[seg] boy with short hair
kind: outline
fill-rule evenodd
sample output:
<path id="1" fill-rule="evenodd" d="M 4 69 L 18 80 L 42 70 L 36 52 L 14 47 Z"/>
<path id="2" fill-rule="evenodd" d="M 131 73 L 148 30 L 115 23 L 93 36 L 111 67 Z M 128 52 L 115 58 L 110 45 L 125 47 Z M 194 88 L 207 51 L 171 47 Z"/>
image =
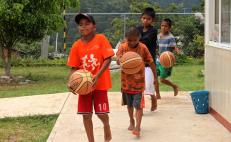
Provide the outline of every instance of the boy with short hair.
<path id="1" fill-rule="evenodd" d="M 170 19 L 167 18 L 163 20 L 162 19 L 160 33 L 158 35 L 158 39 L 159 53 L 160 54 L 166 51 L 171 51 L 169 52 L 177 51 L 175 52 L 179 53 L 179 49 L 176 47 L 176 43 L 175 38 L 170 31 L 171 30 L 172 22 Z M 171 76 L 172 68 L 173 67 L 167 68 L 163 67 L 158 61 L 157 66 L 157 71 L 160 78 L 161 83 L 165 84 L 172 87 L 174 91 L 174 96 L 177 96 L 178 94 L 178 86 L 169 80 L 165 79 L 170 76 Z"/>
<path id="2" fill-rule="evenodd" d="M 93 80 L 93 84 L 94 90 L 90 93 L 86 95 L 79 95 L 78 104 L 78 114 L 83 114 L 83 121 L 85 129 L 89 142 L 94 142 L 93 126 L 92 117 L 92 111 L 93 105 L 95 112 L 100 120 L 101 120 L 104 126 L 104 138 L 105 142 L 109 142 L 112 138 L 111 133 L 109 122 L 109 117 L 107 113 L 109 113 L 109 106 L 107 94 L 107 90 L 111 87 L 110 72 L 108 67 L 111 61 L 111 57 L 115 55 L 109 42 L 105 36 L 101 34 L 96 34 L 96 25 L 95 21 L 91 15 L 80 13 L 76 15 L 75 20 L 78 26 L 79 31 L 82 37 L 76 41 L 73 45 L 70 52 L 67 63 L 68 66 L 72 67 L 72 70 L 70 71 L 70 75 L 75 71 L 79 69 L 85 69 L 91 72 L 94 76 Z"/>
<path id="3" fill-rule="evenodd" d="M 144 99 L 143 97 L 143 93 L 145 86 L 144 62 L 142 66 L 142 67 L 140 71 L 134 74 L 127 74 L 122 71 L 121 72 L 121 81 L 122 89 L 121 87 L 122 92 L 125 97 L 127 105 L 127 108 L 130 120 L 130 124 L 127 130 L 131 130 L 134 135 L 139 136 L 140 136 L 140 129 L 143 112 L 142 99 Z M 120 59 L 123 55 L 125 53 L 130 51 L 138 53 L 141 57 L 145 63 L 149 64 L 152 70 L 153 74 L 155 78 L 157 77 L 156 71 L 156 67 L 153 61 L 153 59 L 147 48 L 143 43 L 139 42 L 140 38 L 140 34 L 136 27 L 131 27 L 126 33 L 125 38 L 126 38 L 125 42 L 121 44 L 116 54 L 117 56 L 117 61 L 118 65 L 120 63 Z M 156 79 L 153 83 L 157 86 L 158 86 L 158 82 Z M 136 111 L 135 113 L 135 117 L 136 121 L 134 120 L 134 116 L 133 111 L 134 113 L 134 107 Z"/>
<path id="4" fill-rule="evenodd" d="M 156 63 L 156 59 L 157 43 L 157 31 L 152 25 L 155 19 L 155 12 L 153 8 L 149 7 L 148 7 L 146 8 L 145 8 L 140 18 L 142 25 L 137 27 L 137 28 L 141 34 L 141 36 L 140 41 L 146 45 L 148 49 L 151 54 L 154 61 L 154 63 Z M 157 88 L 156 92 L 157 92 L 155 97 L 155 88 L 152 82 L 155 80 L 158 80 L 158 78 L 154 78 L 154 77 L 152 74 L 152 72 L 149 64 L 145 64 L 145 89 L 144 94 L 149 95 L 150 95 L 151 99 L 151 111 L 153 111 L 157 109 L 157 99 L 160 99 L 159 86 L 155 87 Z"/>

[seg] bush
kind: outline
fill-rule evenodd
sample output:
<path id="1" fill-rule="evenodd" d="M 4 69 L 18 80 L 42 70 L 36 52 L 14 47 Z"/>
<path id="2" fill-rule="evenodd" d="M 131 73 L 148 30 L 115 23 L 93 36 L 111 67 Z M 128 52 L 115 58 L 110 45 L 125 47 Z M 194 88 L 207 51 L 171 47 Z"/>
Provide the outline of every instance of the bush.
<path id="1" fill-rule="evenodd" d="M 204 65 L 204 58 L 203 57 L 199 58 L 198 57 L 196 58 L 187 56 L 183 54 L 175 54 L 176 60 L 176 65 Z"/>
<path id="2" fill-rule="evenodd" d="M 20 43 L 16 44 L 15 49 L 21 51 L 22 51 L 26 54 L 21 55 L 21 57 L 28 57 L 39 58 L 41 54 L 41 44 L 39 42 L 35 42 L 30 44 Z"/>
<path id="3" fill-rule="evenodd" d="M 182 54 L 175 54 L 176 60 L 176 64 L 179 65 L 184 64 L 188 62 L 188 59 L 186 55 Z"/>

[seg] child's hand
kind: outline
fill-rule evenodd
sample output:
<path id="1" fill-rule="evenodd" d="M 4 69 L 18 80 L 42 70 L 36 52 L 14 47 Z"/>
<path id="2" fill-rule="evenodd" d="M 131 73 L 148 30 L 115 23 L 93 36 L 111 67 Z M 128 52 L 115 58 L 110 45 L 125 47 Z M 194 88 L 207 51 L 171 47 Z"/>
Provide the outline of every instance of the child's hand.
<path id="1" fill-rule="evenodd" d="M 154 82 L 154 86 L 159 86 L 158 82 L 155 78 Z"/>
<path id="2" fill-rule="evenodd" d="M 75 94 L 73 89 L 71 87 L 69 83 L 67 83 L 67 85 L 68 91 L 73 93 L 74 94 Z"/>
<path id="3" fill-rule="evenodd" d="M 159 85 L 158 80 L 154 80 L 154 84 L 156 92 L 156 97 L 157 99 L 161 99 L 161 98 L 159 90 Z"/>
<path id="4" fill-rule="evenodd" d="M 117 65 L 120 65 L 120 60 L 118 58 L 116 61 Z"/>
<path id="5" fill-rule="evenodd" d="M 178 55 L 179 53 L 180 55 L 181 51 L 179 48 L 175 47 L 175 51 Z"/>
<path id="6" fill-rule="evenodd" d="M 93 83 L 92 88 L 95 88 L 97 82 L 99 77 L 97 73 L 94 77 L 93 75 Z M 94 90 L 95 89 L 93 89 L 93 90 Z"/>
<path id="7" fill-rule="evenodd" d="M 156 92 L 156 97 L 157 99 L 161 99 L 160 93 L 158 92 Z"/>

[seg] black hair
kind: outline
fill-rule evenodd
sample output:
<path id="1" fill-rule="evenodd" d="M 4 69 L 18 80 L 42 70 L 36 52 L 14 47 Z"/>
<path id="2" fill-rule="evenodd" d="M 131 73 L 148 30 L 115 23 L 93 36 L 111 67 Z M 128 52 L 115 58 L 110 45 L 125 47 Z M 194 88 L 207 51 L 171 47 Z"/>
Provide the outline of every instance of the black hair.
<path id="1" fill-rule="evenodd" d="M 155 14 L 156 16 L 155 11 L 153 8 L 149 7 L 148 7 L 146 8 L 145 8 L 141 16 L 146 15 L 147 15 L 153 18 L 154 20 L 155 18 Z"/>
<path id="2" fill-rule="evenodd" d="M 171 19 L 167 18 L 166 18 L 162 20 L 163 23 L 163 21 L 168 23 L 168 24 L 171 29 L 172 23 Z"/>
<path id="3" fill-rule="evenodd" d="M 138 29 L 134 26 L 131 26 L 127 32 L 126 31 L 125 36 L 126 38 L 135 36 L 136 37 L 140 37 L 140 33 Z"/>

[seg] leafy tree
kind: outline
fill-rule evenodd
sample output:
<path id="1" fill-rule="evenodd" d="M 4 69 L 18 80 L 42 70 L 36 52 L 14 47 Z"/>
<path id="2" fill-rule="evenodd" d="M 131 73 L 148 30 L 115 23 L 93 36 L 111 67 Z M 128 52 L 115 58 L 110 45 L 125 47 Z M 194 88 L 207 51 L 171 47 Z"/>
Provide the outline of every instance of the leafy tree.
<path id="1" fill-rule="evenodd" d="M 62 0 L 0 0 L 1 5 L 0 6 L 0 45 L 5 73 L 6 76 L 11 76 L 10 69 L 11 71 L 11 49 L 13 49 L 17 43 L 22 42 L 29 43 L 40 40 L 46 35 L 62 27 L 63 23 L 63 19 L 61 14 L 63 2 Z"/>

